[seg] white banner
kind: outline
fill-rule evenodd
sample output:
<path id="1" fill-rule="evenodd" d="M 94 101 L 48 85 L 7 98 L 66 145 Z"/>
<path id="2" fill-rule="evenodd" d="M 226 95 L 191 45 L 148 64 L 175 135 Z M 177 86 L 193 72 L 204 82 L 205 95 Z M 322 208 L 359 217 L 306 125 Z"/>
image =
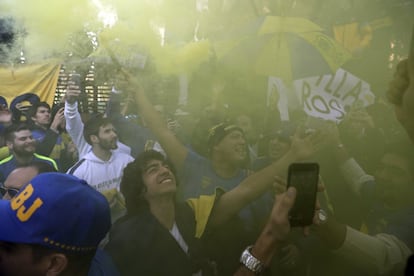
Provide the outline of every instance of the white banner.
<path id="1" fill-rule="evenodd" d="M 345 108 L 357 105 L 361 107 L 370 105 L 374 103 L 375 96 L 370 89 L 370 85 L 348 72 L 342 69 L 338 69 L 336 73 L 332 74 L 298 80 L 295 80 L 293 84 L 295 92 L 304 110 L 308 115 L 334 121 L 339 121 L 343 119 L 346 113 Z"/>

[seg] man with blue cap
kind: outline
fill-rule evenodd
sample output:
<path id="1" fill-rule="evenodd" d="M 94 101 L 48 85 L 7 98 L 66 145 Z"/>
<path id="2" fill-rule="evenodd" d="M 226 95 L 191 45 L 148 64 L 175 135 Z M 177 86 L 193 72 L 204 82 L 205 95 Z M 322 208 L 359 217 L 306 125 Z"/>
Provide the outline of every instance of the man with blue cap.
<path id="1" fill-rule="evenodd" d="M 88 275 L 94 257 L 100 242 L 105 236 L 111 225 L 109 206 L 105 197 L 91 187 L 84 181 L 73 176 L 59 173 L 44 173 L 38 175 L 29 183 L 20 189 L 19 193 L 10 201 L 6 200 L 0 200 L 0 275 Z"/>

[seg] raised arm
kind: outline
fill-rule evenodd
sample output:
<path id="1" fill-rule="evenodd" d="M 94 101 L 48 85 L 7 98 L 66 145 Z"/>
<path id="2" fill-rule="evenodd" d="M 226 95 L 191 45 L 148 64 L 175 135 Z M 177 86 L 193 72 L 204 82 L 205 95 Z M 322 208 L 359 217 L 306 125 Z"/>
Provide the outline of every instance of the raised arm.
<path id="1" fill-rule="evenodd" d="M 315 227 L 317 235 L 332 249 L 334 249 L 333 253 L 342 257 L 342 259 L 351 264 L 365 275 L 403 275 L 403 273 L 407 258 L 413 253 L 405 243 L 395 236 L 383 233 L 373 236 L 363 233 L 343 224 L 338 222 L 333 218 L 328 218 L 324 224 Z"/>
<path id="2" fill-rule="evenodd" d="M 288 166 L 292 163 L 302 161 L 308 158 L 319 149 L 320 134 L 316 132 L 300 139 L 297 134 L 292 139 L 292 145 L 290 149 L 282 158 L 261 170 L 249 176 L 233 189 L 223 194 L 213 210 L 209 220 L 209 225 L 213 227 L 226 221 L 246 205 L 257 198 L 273 185 L 274 181 L 274 177 L 278 176 L 282 178 L 286 178 Z"/>
<path id="3" fill-rule="evenodd" d="M 86 141 L 83 136 L 83 131 L 84 125 L 81 118 L 80 114 L 78 111 L 78 105 L 77 101 L 81 92 L 77 86 L 72 85 L 68 85 L 66 93 L 64 114 L 66 121 L 66 129 L 68 133 L 71 137 L 78 150 L 79 156 L 80 159 L 90 151 L 91 147 Z"/>
<path id="4" fill-rule="evenodd" d="M 263 230 L 252 247 L 248 250 L 252 256 L 258 260 L 264 268 L 269 266 L 276 251 L 283 246 L 286 238 L 290 231 L 290 226 L 288 216 L 289 211 L 293 206 L 296 196 L 296 190 L 293 188 L 289 188 L 285 193 L 278 195 L 269 218 Z M 234 275 L 239 276 L 257 275 L 257 273 L 248 268 L 244 265 L 241 265 Z"/>
<path id="5" fill-rule="evenodd" d="M 186 158 L 188 153 L 188 149 L 182 144 L 172 131 L 168 129 L 165 122 L 158 112 L 154 108 L 152 104 L 147 97 L 143 88 L 140 82 L 137 78 L 133 77 L 127 73 L 126 74 L 134 91 L 136 105 L 138 106 L 140 114 L 142 115 L 150 130 L 152 131 L 174 165 L 177 169 L 181 169 L 184 162 Z"/>
<path id="6" fill-rule="evenodd" d="M 59 132 L 58 128 L 62 121 L 64 121 L 64 108 L 60 108 L 53 119 L 53 120 L 50 126 L 46 131 L 46 133 L 44 137 L 40 142 L 39 139 L 36 148 L 36 152 L 42 155 L 48 156 L 52 153 L 53 149 L 55 146 L 58 139 L 60 133 Z"/>

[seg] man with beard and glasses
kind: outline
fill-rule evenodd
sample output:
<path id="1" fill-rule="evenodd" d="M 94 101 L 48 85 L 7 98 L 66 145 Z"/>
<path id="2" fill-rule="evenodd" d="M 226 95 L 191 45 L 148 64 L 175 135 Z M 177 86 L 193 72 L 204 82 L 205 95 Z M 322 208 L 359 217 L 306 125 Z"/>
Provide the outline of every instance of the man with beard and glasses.
<path id="1" fill-rule="evenodd" d="M 54 167 L 54 169 L 58 170 L 56 162 L 52 159 L 48 157 L 40 155 L 35 153 L 36 147 L 36 142 L 33 138 L 32 133 L 28 126 L 22 123 L 18 124 L 9 126 L 6 130 L 6 141 L 7 145 L 12 153 L 10 156 L 0 161 L 0 183 L 4 183 L 5 180 L 12 171 L 18 167 L 23 167 L 28 166 L 34 162 L 44 162 Z"/>
<path id="2" fill-rule="evenodd" d="M 98 115 L 88 120 L 84 126 L 83 135 L 86 142 L 92 146 L 92 150 L 88 153 L 73 166 L 67 172 L 87 181 L 88 184 L 103 194 L 107 199 L 110 204 L 111 210 L 111 217 L 113 222 L 124 214 L 125 208 L 123 197 L 119 192 L 120 183 L 124 167 L 134 159 L 129 155 L 121 152 L 114 151 L 117 147 L 117 135 L 114 127 L 108 118 L 104 118 L 102 115 Z"/>

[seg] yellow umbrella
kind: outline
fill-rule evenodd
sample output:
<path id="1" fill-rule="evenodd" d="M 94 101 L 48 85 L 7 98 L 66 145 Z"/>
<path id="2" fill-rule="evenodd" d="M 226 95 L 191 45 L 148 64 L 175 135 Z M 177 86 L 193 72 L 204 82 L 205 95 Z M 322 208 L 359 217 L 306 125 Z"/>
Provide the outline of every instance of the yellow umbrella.
<path id="1" fill-rule="evenodd" d="M 323 74 L 334 71 L 351 58 L 351 54 L 328 35 L 324 34 L 322 28 L 314 23 L 304 18 L 271 16 L 266 16 L 255 22 L 237 34 L 238 38 L 219 41 L 215 44 L 215 50 L 218 61 L 225 67 L 236 69 L 242 69 L 246 72 L 253 72 L 257 74 L 279 77 L 286 81 Z"/>

